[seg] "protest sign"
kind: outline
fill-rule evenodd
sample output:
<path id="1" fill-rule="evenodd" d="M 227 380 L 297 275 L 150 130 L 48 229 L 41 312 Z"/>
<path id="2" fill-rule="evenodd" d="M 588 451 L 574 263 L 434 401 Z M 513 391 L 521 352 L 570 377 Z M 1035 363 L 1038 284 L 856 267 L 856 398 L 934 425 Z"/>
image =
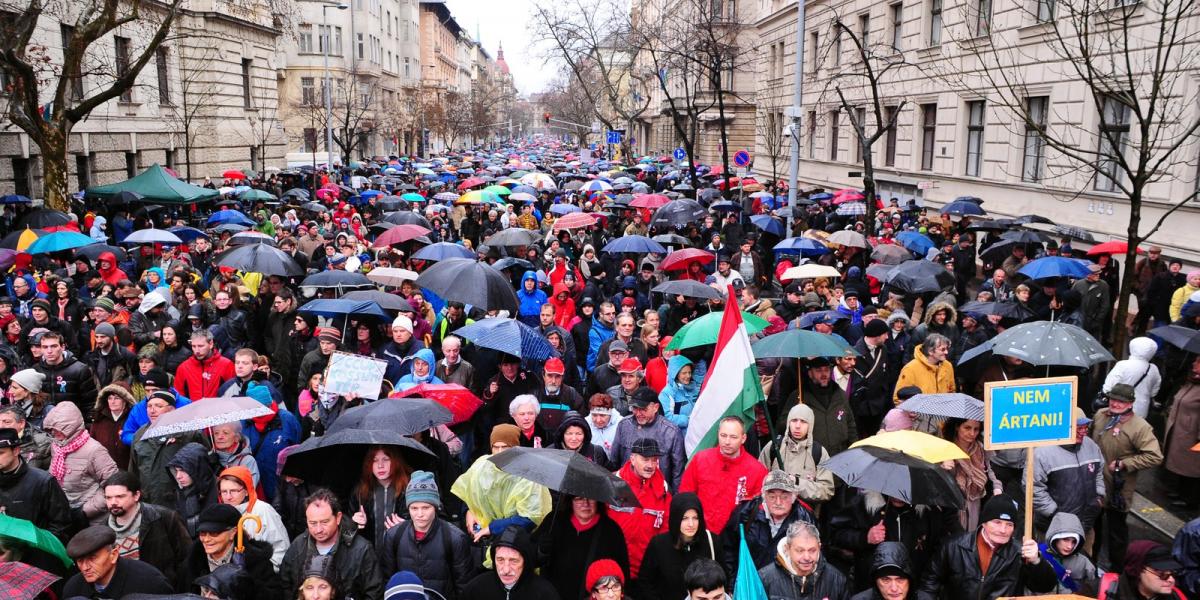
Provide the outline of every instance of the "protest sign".
<path id="1" fill-rule="evenodd" d="M 364 356 L 342 352 L 334 352 L 330 357 L 324 380 L 324 392 L 338 395 L 357 394 L 359 398 L 375 399 L 379 397 L 387 366 L 386 361 Z"/>

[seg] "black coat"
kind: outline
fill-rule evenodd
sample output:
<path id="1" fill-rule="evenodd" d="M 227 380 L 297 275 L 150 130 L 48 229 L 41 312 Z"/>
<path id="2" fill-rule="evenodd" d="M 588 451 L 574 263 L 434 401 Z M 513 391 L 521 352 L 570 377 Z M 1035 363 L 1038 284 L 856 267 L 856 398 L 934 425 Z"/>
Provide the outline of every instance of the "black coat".
<path id="1" fill-rule="evenodd" d="M 164 507 L 147 503 L 140 503 L 141 525 L 139 532 L 139 560 L 149 564 L 159 570 L 167 579 L 174 589 L 181 591 L 187 589 L 191 582 L 186 579 L 186 571 L 184 567 L 192 541 L 183 520 L 176 512 Z"/>
<path id="2" fill-rule="evenodd" d="M 972 530 L 948 540 L 934 556 L 921 579 L 919 594 L 920 600 L 932 600 L 939 598 L 954 600 L 969 598 L 980 600 L 997 598 L 1003 596 L 1021 596 L 1026 588 L 1035 593 L 1044 593 L 1054 590 L 1058 581 L 1053 570 L 1045 559 L 1035 565 L 1025 564 L 1020 554 L 1020 546 L 1015 536 L 1006 545 L 996 547 L 986 575 L 981 572 L 977 542 L 978 530 Z"/>
<path id="3" fill-rule="evenodd" d="M 788 571 L 778 560 L 760 569 L 759 573 L 769 600 L 847 600 L 850 594 L 846 577 L 822 557 L 812 575 L 806 576 L 797 576 Z"/>
<path id="4" fill-rule="evenodd" d="M 861 356 L 853 370 L 857 376 L 850 400 L 852 409 L 856 417 L 882 417 L 893 407 L 892 394 L 899 367 L 893 363 L 885 343 L 876 349 L 877 360 L 870 359 L 870 351 L 865 340 L 860 338 L 853 347 Z"/>
<path id="5" fill-rule="evenodd" d="M 472 600 L 561 600 L 554 586 L 544 578 L 533 573 L 531 568 L 527 562 L 521 577 L 510 591 L 505 588 L 495 571 L 487 571 L 475 577 L 464 587 L 463 596 Z"/>
<path id="6" fill-rule="evenodd" d="M 30 521 L 38 527 L 49 531 L 65 543 L 73 533 L 71 511 L 67 498 L 57 481 L 47 472 L 39 469 L 31 468 L 23 458 L 19 466 L 12 473 L 0 473 L 0 507 L 6 515 Z"/>
<path id="7" fill-rule="evenodd" d="M 577 531 L 572 521 L 568 496 L 550 513 L 535 532 L 533 537 L 537 544 L 541 574 L 549 580 L 563 600 L 578 600 L 585 597 L 584 582 L 587 569 L 594 561 L 606 558 L 614 560 L 620 565 L 627 580 L 629 571 L 628 549 L 621 528 L 608 517 L 602 503 L 597 503 L 598 521 L 591 527 L 583 531 Z"/>
<path id="8" fill-rule="evenodd" d="M 449 600 L 462 597 L 462 589 L 475 573 L 471 553 L 471 541 L 463 531 L 440 519 L 436 519 L 432 524 L 429 531 L 421 540 L 417 540 L 411 520 L 389 530 L 377 547 L 381 571 L 389 577 L 400 570 L 410 570 L 419 577 L 425 587 L 435 590 Z"/>
<path id="9" fill-rule="evenodd" d="M 700 558 L 719 559 L 720 555 L 716 547 L 719 539 L 708 531 L 704 519 L 703 509 L 695 493 L 683 492 L 672 497 L 670 506 L 669 531 L 652 537 L 646 549 L 632 595 L 641 600 L 676 599 L 687 597 L 688 591 L 684 583 L 683 575 L 689 565 Z M 691 543 L 676 545 L 681 538 L 680 525 L 683 515 L 690 509 L 696 509 L 699 519 L 698 535 Z"/>
<path id="10" fill-rule="evenodd" d="M 245 551 L 240 557 L 235 555 L 233 561 L 245 569 L 254 581 L 252 597 L 237 599 L 240 600 L 280 600 L 291 597 L 291 593 L 285 594 L 279 576 L 275 573 L 271 560 L 273 549 L 268 543 L 245 538 Z M 189 591 L 195 593 L 199 592 L 199 587 L 195 583 L 196 579 L 210 573 L 209 564 L 202 544 L 198 541 L 192 543 L 188 556 L 186 566 Z"/>
<path id="11" fill-rule="evenodd" d="M 914 588 L 934 552 L 948 535 L 957 533 L 957 512 L 951 513 L 952 523 L 948 522 L 943 513 L 932 507 L 916 506 L 895 507 L 877 492 L 859 494 L 849 501 L 846 508 L 833 512 L 830 519 L 825 550 L 827 556 L 835 556 L 854 565 L 854 591 L 864 590 L 871 586 L 871 566 L 876 546 L 867 544 L 867 531 L 882 520 L 885 527 L 885 541 L 901 542 L 908 551 L 913 577 Z"/>
<path id="12" fill-rule="evenodd" d="M 91 368 L 86 364 L 72 357 L 64 357 L 60 363 L 52 366 L 40 361 L 31 368 L 46 376 L 42 391 L 48 394 L 47 405 L 68 401 L 77 405 L 86 423 L 90 423 L 98 391 L 98 386 Z"/>
<path id="13" fill-rule="evenodd" d="M 756 497 L 739 503 L 732 513 L 721 535 L 720 547 L 722 551 L 718 556 L 726 570 L 727 575 L 732 579 L 738 573 L 739 539 L 738 524 L 745 525 L 745 538 L 756 568 L 761 568 L 772 563 L 776 554 L 778 542 L 785 537 L 787 530 L 793 522 L 802 521 L 816 525 L 816 520 L 811 512 L 798 500 L 776 534 L 772 535 L 769 521 L 765 511 L 762 497 Z"/>
<path id="14" fill-rule="evenodd" d="M 290 538 L 294 538 L 306 531 L 305 501 L 318 487 L 303 481 L 296 484 L 289 483 L 281 477 L 277 484 L 275 497 L 271 503 L 281 518 Z"/>
<path id="15" fill-rule="evenodd" d="M 131 594 L 168 595 L 173 592 L 172 586 L 160 571 L 148 563 L 138 560 L 123 558 L 118 558 L 113 576 L 103 592 L 98 592 L 93 585 L 85 581 L 81 573 L 77 573 L 68 580 L 63 589 L 63 598 L 74 598 L 79 597 L 91 599 L 110 598 L 122 598 Z"/>
<path id="16" fill-rule="evenodd" d="M 382 600 L 385 580 L 381 579 L 377 555 L 371 544 L 351 531 L 342 530 L 333 551 L 334 587 L 345 596 L 352 597 L 356 600 Z M 309 534 L 305 532 L 295 538 L 285 554 L 279 572 L 284 590 L 296 591 L 303 581 L 303 573 L 309 562 L 316 553 L 315 545 Z M 349 515 L 343 515 L 343 521 L 349 519 Z"/>

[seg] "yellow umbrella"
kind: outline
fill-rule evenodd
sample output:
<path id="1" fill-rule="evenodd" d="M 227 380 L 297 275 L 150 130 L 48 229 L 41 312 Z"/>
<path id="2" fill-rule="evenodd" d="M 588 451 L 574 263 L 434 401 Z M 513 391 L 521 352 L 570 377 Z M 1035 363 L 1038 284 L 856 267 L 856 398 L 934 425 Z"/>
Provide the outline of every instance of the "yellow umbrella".
<path id="1" fill-rule="evenodd" d="M 20 235 L 16 246 L 16 250 L 24 252 L 23 251 L 27 250 L 30 245 L 40 237 L 38 233 L 27 227 Z"/>
<path id="2" fill-rule="evenodd" d="M 861 440 L 851 445 L 851 449 L 869 446 L 901 452 L 931 463 L 939 463 L 950 460 L 969 459 L 968 455 L 953 443 L 925 433 L 908 430 L 885 432 Z"/>

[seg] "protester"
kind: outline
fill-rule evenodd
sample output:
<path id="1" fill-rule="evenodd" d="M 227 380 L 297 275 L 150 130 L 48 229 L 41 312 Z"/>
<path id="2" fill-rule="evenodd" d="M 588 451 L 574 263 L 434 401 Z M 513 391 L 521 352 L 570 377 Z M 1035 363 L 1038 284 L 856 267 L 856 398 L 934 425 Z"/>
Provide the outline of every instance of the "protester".
<path id="1" fill-rule="evenodd" d="M 795 523 L 789 526 L 785 537 L 778 545 L 776 563 L 760 568 L 759 573 L 768 597 L 774 600 L 799 600 L 803 598 L 814 597 L 845 600 L 850 597 L 847 579 L 837 568 L 829 564 L 822 556 L 820 534 L 816 526 L 808 523 Z"/>
<path id="2" fill-rule="evenodd" d="M 526 532 L 519 528 L 509 528 L 503 533 L 497 536 L 490 549 L 490 557 L 496 570 L 482 573 L 466 584 L 463 591 L 464 598 L 487 600 L 557 600 L 561 598 L 551 583 L 535 573 L 534 566 L 536 552 Z"/>
<path id="3" fill-rule="evenodd" d="M 684 580 L 684 574 L 690 565 L 699 559 L 706 558 L 716 561 L 718 550 L 717 537 L 706 527 L 704 511 L 697 494 L 690 492 L 682 492 L 672 497 L 670 506 L 668 532 L 655 535 L 650 541 L 644 553 L 638 581 L 639 597 L 668 598 L 680 598 L 687 595 Z"/>
<path id="4" fill-rule="evenodd" d="M 103 490 L 107 512 L 106 524 L 116 535 L 116 545 L 121 556 L 133 560 L 139 560 L 153 566 L 163 574 L 175 589 L 183 589 L 188 585 L 184 565 L 192 539 L 184 522 L 176 512 L 164 507 L 142 502 L 140 483 L 134 474 L 119 470 L 104 482 Z"/>
<path id="5" fill-rule="evenodd" d="M 283 559 L 279 572 L 283 590 L 297 590 L 305 580 L 305 570 L 315 556 L 332 556 L 330 575 L 334 587 L 342 595 L 375 600 L 382 598 L 384 581 L 378 567 L 378 558 L 370 543 L 355 534 L 353 530 L 342 526 L 344 517 L 337 497 L 327 490 L 322 489 L 309 496 L 306 502 L 307 530 L 292 541 Z M 270 549 L 265 558 L 269 565 Z"/>
<path id="6" fill-rule="evenodd" d="M 471 540 L 464 532 L 437 514 L 443 508 L 437 484 L 430 472 L 416 471 L 411 474 L 404 498 L 408 505 L 409 518 L 395 527 L 388 529 L 383 539 L 377 546 L 381 573 L 395 573 L 406 565 L 429 588 L 449 600 L 463 598 L 463 588 L 473 575 L 474 567 L 471 562 Z"/>
<path id="7" fill-rule="evenodd" d="M 174 589 L 166 577 L 149 563 L 134 559 L 122 557 L 116 543 L 116 537 L 112 530 L 102 525 L 92 525 L 75 535 L 66 546 L 67 554 L 80 570 L 69 579 L 63 589 L 63 595 L 67 598 L 83 597 L 88 598 L 121 598 L 134 594 L 171 594 Z"/>
<path id="8" fill-rule="evenodd" d="M 915 600 L 918 596 L 913 574 L 908 557 L 908 552 L 904 545 L 897 542 L 883 542 L 878 545 L 875 550 L 869 575 L 873 581 L 873 586 L 852 596 L 850 600 Z"/>
<path id="9" fill-rule="evenodd" d="M 253 583 L 253 593 L 249 600 L 267 600 L 281 597 L 281 582 L 271 563 L 272 548 L 265 542 L 252 539 L 243 539 L 240 545 L 236 542 L 241 514 L 234 506 L 219 504 L 206 508 L 200 515 L 198 526 L 198 539 L 193 543 L 187 559 L 187 579 L 193 582 L 192 589 L 198 591 L 197 579 L 214 571 L 223 565 L 234 564 L 244 569 L 250 576 Z"/>
<path id="10" fill-rule="evenodd" d="M 718 534 L 722 532 L 729 515 L 738 504 L 745 500 L 759 495 L 762 483 L 768 473 L 767 469 L 743 448 L 747 439 L 746 427 L 739 416 L 724 417 L 718 424 L 717 447 L 703 450 L 693 455 L 684 471 L 679 488 L 679 492 L 693 492 L 699 495 L 705 511 L 710 516 L 706 521 L 711 531 Z"/>

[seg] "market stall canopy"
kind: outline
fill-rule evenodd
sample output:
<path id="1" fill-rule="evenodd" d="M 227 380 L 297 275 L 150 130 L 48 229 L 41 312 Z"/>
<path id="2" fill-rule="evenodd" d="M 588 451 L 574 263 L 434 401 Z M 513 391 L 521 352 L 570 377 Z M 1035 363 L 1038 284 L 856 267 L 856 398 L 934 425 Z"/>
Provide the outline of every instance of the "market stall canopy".
<path id="1" fill-rule="evenodd" d="M 156 163 L 140 174 L 128 180 L 113 184 L 88 188 L 85 193 L 86 198 L 108 199 L 124 191 L 129 191 L 140 195 L 143 201 L 174 204 L 187 204 L 219 198 L 219 193 L 215 190 L 192 185 L 172 176 L 162 167 Z"/>

